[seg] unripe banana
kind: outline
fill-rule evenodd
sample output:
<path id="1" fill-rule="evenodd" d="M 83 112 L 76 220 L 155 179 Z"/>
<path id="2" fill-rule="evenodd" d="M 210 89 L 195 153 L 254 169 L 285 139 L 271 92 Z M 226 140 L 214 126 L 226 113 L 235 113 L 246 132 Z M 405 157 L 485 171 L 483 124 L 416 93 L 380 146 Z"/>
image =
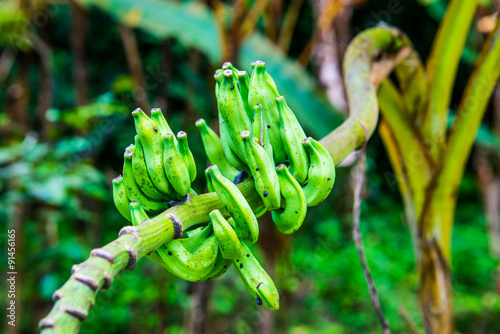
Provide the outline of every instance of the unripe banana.
<path id="1" fill-rule="evenodd" d="M 275 98 L 278 97 L 278 93 L 268 82 L 266 75 L 266 67 L 265 62 L 257 61 L 254 69 L 252 75 L 249 96 L 249 102 L 252 107 L 258 104 L 262 106 L 263 110 L 265 130 L 269 133 L 270 140 L 273 150 L 274 160 L 276 164 L 280 164 L 286 162 L 286 155 L 281 141 L 281 137 L 279 129 L 280 122 L 279 115 L 275 102 Z"/>
<path id="2" fill-rule="evenodd" d="M 113 197 L 114 203 L 117 209 L 123 217 L 129 221 L 131 221 L 130 211 L 129 206 L 129 200 L 126 194 L 125 184 L 121 175 L 112 180 L 113 188 Z"/>
<path id="3" fill-rule="evenodd" d="M 215 87 L 215 94 L 216 98 L 218 97 L 218 93 L 221 83 L 222 85 L 223 77 L 223 71 L 222 69 L 217 69 L 214 75 L 214 78 L 216 82 Z"/>
<path id="4" fill-rule="evenodd" d="M 300 228 L 305 218 L 307 211 L 307 204 L 305 195 L 300 185 L 290 173 L 285 165 L 282 164 L 276 167 L 277 172 L 280 184 L 281 195 L 285 200 L 286 206 L 287 207 L 272 211 L 272 218 L 277 227 L 282 233 L 289 234 L 293 233 Z"/>
<path id="5" fill-rule="evenodd" d="M 280 208 L 281 201 L 279 180 L 275 170 L 275 167 L 267 155 L 263 147 L 257 144 L 251 137 L 249 131 L 244 131 L 240 134 L 245 146 L 245 154 L 247 163 L 254 180 L 256 189 L 261 197 L 265 205 L 268 210 L 274 210 Z"/>
<path id="6" fill-rule="evenodd" d="M 279 294 L 273 281 L 265 271 L 244 243 L 242 245 L 240 256 L 233 260 L 233 263 L 239 274 L 247 289 L 256 300 L 258 304 L 270 310 L 279 310 Z"/>
<path id="7" fill-rule="evenodd" d="M 167 209 L 168 207 L 168 203 L 164 201 L 158 201 L 147 197 L 142 191 L 137 184 L 134 176 L 132 163 L 132 159 L 134 152 L 134 148 L 132 144 L 125 150 L 124 157 L 123 173 L 122 173 L 125 186 L 126 194 L 131 202 L 140 202 L 142 206 L 146 211 L 151 213 L 154 212 Z"/>
<path id="8" fill-rule="evenodd" d="M 292 110 L 288 106 L 283 96 L 280 96 L 275 99 L 277 104 L 280 118 L 280 128 L 282 143 L 286 154 L 290 163 L 290 169 L 293 176 L 300 184 L 304 184 L 307 178 L 309 162 L 308 154 L 301 142 L 306 138 L 306 136 L 300 124 L 296 118 Z"/>
<path id="9" fill-rule="evenodd" d="M 234 220 L 235 224 L 234 228 L 239 238 L 247 241 L 253 243 L 257 241 L 259 233 L 259 228 L 257 220 L 251 208 L 241 192 L 236 185 L 222 175 L 216 165 L 214 165 L 207 168 L 205 172 L 209 175 L 214 188 L 220 200 Z"/>
<path id="10" fill-rule="evenodd" d="M 258 105 L 253 106 L 253 113 L 252 120 L 253 118 L 252 137 L 257 140 L 257 143 L 264 148 L 270 160 L 273 161 L 274 159 L 272 146 L 270 142 L 269 136 L 269 132 L 265 130 L 264 119 L 261 104 L 256 104 Z"/>
<path id="11" fill-rule="evenodd" d="M 223 149 L 224 154 L 231 165 L 238 169 L 247 170 L 247 166 L 246 165 L 235 152 L 231 149 L 230 145 L 231 137 L 229 133 L 225 122 L 222 117 L 219 111 L 219 120 L 220 136 L 221 142 Z"/>
<path id="12" fill-rule="evenodd" d="M 201 279 L 198 281 L 209 281 L 217 278 L 221 276 L 227 272 L 231 266 L 232 264 L 232 260 L 226 259 L 223 258 L 222 254 L 223 253 L 219 250 L 215 264 L 211 271 L 211 272 Z"/>
<path id="13" fill-rule="evenodd" d="M 237 86 L 237 81 L 235 81 L 232 70 L 224 70 L 224 79 L 218 93 L 217 100 L 218 109 L 221 117 L 219 121 L 221 126 L 225 124 L 228 135 L 227 137 L 229 146 L 233 152 L 237 155 L 239 159 L 245 162 L 245 159 L 243 151 L 243 144 L 240 135 L 242 131 L 251 129 L 251 122 L 245 110 L 241 95 Z"/>
<path id="14" fill-rule="evenodd" d="M 209 127 L 204 119 L 199 119 L 195 123 L 200 132 L 206 155 L 212 165 L 217 165 L 224 176 L 229 179 L 232 180 L 239 174 L 238 170 L 230 164 L 224 153 L 221 141 L 216 133 Z"/>
<path id="15" fill-rule="evenodd" d="M 239 70 L 230 62 L 226 62 L 222 65 L 222 69 L 223 71 L 227 70 L 231 70 L 236 81 L 237 80 L 238 80 L 237 72 L 238 74 Z"/>
<path id="16" fill-rule="evenodd" d="M 168 180 L 177 193 L 179 199 L 184 198 L 189 191 L 191 185 L 189 173 L 185 163 L 176 147 L 173 134 L 167 134 L 163 136 L 164 144 L 164 151 L 163 156 L 164 160 L 165 170 Z"/>
<path id="17" fill-rule="evenodd" d="M 161 132 L 156 124 L 139 108 L 136 108 L 132 113 L 137 134 L 142 145 L 148 173 L 155 187 L 161 192 L 167 195 L 172 192 L 172 188 L 168 180 L 164 170 L 164 163 L 163 158 L 164 146 Z"/>
<path id="18" fill-rule="evenodd" d="M 266 79 L 268 83 L 273 91 L 274 92 L 276 92 L 276 96 L 278 96 L 279 95 L 277 89 L 276 85 L 271 75 L 266 71 Z M 251 63 L 252 71 L 253 72 L 258 62 L 261 62 L 259 61 L 255 61 Z"/>
<path id="19" fill-rule="evenodd" d="M 252 119 L 253 115 L 253 111 L 248 99 L 249 93 L 249 89 L 250 81 L 248 75 L 246 71 L 238 71 L 236 74 L 238 82 L 238 85 L 243 102 L 244 107 L 249 119 Z"/>
<path id="20" fill-rule="evenodd" d="M 192 153 L 189 148 L 187 135 L 185 131 L 181 131 L 177 133 L 178 146 L 178 150 L 187 167 L 190 179 L 190 182 L 193 182 L 196 178 L 197 173 L 195 161 Z"/>
<path id="21" fill-rule="evenodd" d="M 172 134 L 174 133 L 171 129 L 162 112 L 160 108 L 153 108 L 151 111 L 151 118 L 153 121 L 157 126 L 161 133 L 161 135 Z M 177 146 L 177 141 L 174 137 L 174 141 Z"/>
<path id="22" fill-rule="evenodd" d="M 219 210 L 213 210 L 209 215 L 211 220 L 214 232 L 217 238 L 222 255 L 224 259 L 232 259 L 237 257 L 240 253 L 241 247 L 241 243 L 238 238 L 233 228 L 228 222 L 222 215 Z"/>
<path id="23" fill-rule="evenodd" d="M 148 215 L 147 214 L 142 207 L 139 202 L 133 202 L 131 203 L 130 204 L 130 214 L 132 219 L 131 223 L 132 221 L 133 226 L 137 226 L 149 219 Z M 154 251 L 149 254 L 145 256 L 155 262 L 163 265 L 163 261 L 159 255 L 156 251 Z"/>
<path id="24" fill-rule="evenodd" d="M 217 238 L 212 233 L 212 229 L 210 225 L 197 234 L 190 238 L 178 239 L 172 240 L 156 250 L 164 262 L 164 267 L 172 274 L 182 279 L 193 282 L 200 281 L 212 271 L 218 254 Z"/>
<path id="25" fill-rule="evenodd" d="M 143 147 L 137 135 L 135 137 L 135 148 L 134 153 L 132 159 L 132 164 L 134 172 L 134 176 L 137 183 L 145 195 L 153 199 L 169 201 L 172 197 L 175 198 L 175 192 L 173 188 L 169 186 L 169 192 L 168 196 L 164 195 L 158 190 L 157 190 L 148 174 L 146 163 L 144 157 Z"/>
<path id="26" fill-rule="evenodd" d="M 325 148 L 315 140 L 310 137 L 308 137 L 302 142 L 308 153 L 310 161 L 307 184 L 303 188 L 304 194 L 305 194 L 308 206 L 312 206 L 317 205 L 326 199 L 330 193 L 333 187 L 335 179 L 335 167 L 331 156 Z"/>

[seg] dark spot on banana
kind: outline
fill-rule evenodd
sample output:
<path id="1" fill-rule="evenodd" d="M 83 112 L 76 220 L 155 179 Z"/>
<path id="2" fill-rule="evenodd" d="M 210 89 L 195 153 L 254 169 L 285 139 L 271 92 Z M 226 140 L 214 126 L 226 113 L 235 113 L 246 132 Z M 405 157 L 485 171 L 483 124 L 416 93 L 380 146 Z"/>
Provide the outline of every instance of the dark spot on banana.
<path id="1" fill-rule="evenodd" d="M 298 214 L 298 211 L 295 211 L 296 214 Z"/>
<path id="2" fill-rule="evenodd" d="M 231 90 L 234 89 L 234 85 L 231 85 L 230 88 Z"/>
<path id="3" fill-rule="evenodd" d="M 261 169 L 258 167 L 256 167 L 256 171 L 259 171 Z"/>
<path id="4" fill-rule="evenodd" d="M 332 179 L 329 177 L 328 177 L 327 181 L 328 179 L 328 181 Z"/>
<path id="5" fill-rule="evenodd" d="M 239 262 L 238 258 L 236 261 Z"/>
<path id="6" fill-rule="evenodd" d="M 153 129 L 157 134 L 158 131 L 156 127 L 153 127 Z"/>
<path id="7" fill-rule="evenodd" d="M 272 127 L 269 125 L 267 125 L 267 128 L 270 129 Z"/>
<path id="8" fill-rule="evenodd" d="M 264 191 L 263 194 L 264 197 L 267 197 L 268 196 L 268 192 L 266 191 Z"/>
<path id="9" fill-rule="evenodd" d="M 243 268 L 243 264 L 241 262 L 240 267 L 241 268 Z"/>
<path id="10" fill-rule="evenodd" d="M 262 305 L 263 304 L 261 299 L 260 296 L 257 296 L 256 301 L 258 305 Z"/>
<path id="11" fill-rule="evenodd" d="M 172 254 L 172 252 L 170 251 L 168 251 L 168 255 L 171 256 Z"/>
<path id="12" fill-rule="evenodd" d="M 228 268 L 226 267 L 228 266 L 224 266 L 224 269 Z"/>
<path id="13" fill-rule="evenodd" d="M 248 257 L 251 255 L 247 254 L 245 255 Z"/>

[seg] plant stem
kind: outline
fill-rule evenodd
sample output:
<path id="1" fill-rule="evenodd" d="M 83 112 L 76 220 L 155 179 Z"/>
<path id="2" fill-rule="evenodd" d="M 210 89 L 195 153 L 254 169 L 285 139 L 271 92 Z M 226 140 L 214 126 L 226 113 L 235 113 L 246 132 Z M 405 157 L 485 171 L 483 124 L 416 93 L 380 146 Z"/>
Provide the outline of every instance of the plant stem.
<path id="1" fill-rule="evenodd" d="M 77 333 L 81 323 L 88 315 L 89 309 L 93 306 L 97 293 L 102 289 L 108 288 L 115 277 L 123 269 L 133 270 L 136 262 L 168 241 L 181 236 L 182 230 L 209 221 L 209 212 L 218 208 L 224 216 L 229 217 L 227 212 L 214 192 L 191 197 L 182 205 L 172 207 L 155 217 L 135 227 L 127 226 L 122 229 L 117 239 L 100 249 L 92 250 L 89 259 L 74 267 L 71 277 L 62 287 L 54 293 L 55 304 L 48 316 L 39 322 L 43 333 Z M 380 82 L 381 78 L 372 81 L 371 69 L 378 58 L 373 56 L 386 54 L 390 57 L 383 60 L 383 72 L 386 76 L 401 57 L 397 56 L 405 49 L 406 44 L 402 42 L 400 31 L 385 26 L 368 30 L 360 34 L 353 42 L 347 51 L 345 65 L 347 90 L 351 107 L 351 116 L 340 126 L 320 141 L 328 150 L 337 166 L 348 154 L 365 143 L 375 129 L 378 117 L 378 109 L 375 82 Z M 264 204 L 256 191 L 252 180 L 248 179 L 237 186 L 254 210 Z"/>

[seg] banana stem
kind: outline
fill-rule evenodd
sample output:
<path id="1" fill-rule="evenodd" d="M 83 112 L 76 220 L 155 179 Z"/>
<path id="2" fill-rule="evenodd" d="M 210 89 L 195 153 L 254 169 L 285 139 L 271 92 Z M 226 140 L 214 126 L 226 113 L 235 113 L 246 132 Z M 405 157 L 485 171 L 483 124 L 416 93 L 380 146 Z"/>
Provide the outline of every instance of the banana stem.
<path id="1" fill-rule="evenodd" d="M 132 270 L 135 266 L 136 262 L 168 241 L 181 236 L 182 230 L 209 221 L 209 213 L 217 208 L 225 218 L 230 216 L 219 200 L 215 192 L 192 197 L 182 205 L 174 206 L 157 216 L 136 227 L 126 226 L 121 230 L 118 238 L 102 248 L 93 250 L 86 261 L 73 267 L 73 272 L 69 280 L 54 295 L 55 304 L 47 317 L 41 320 L 39 325 L 42 333 L 76 333 L 92 308 L 97 294 L 100 290 L 108 288 L 119 272 L 125 269 Z M 378 27 L 363 32 L 352 42 L 346 54 L 344 68 L 351 115 L 344 123 L 320 141 L 328 150 L 336 166 L 350 153 L 365 143 L 374 131 L 378 120 L 378 106 L 376 92 L 376 86 L 393 68 L 402 57 L 402 53 L 407 46 L 398 30 L 387 27 Z M 263 203 L 250 179 L 237 185 L 254 211 L 262 207 Z M 377 69 L 377 62 L 382 65 L 378 67 L 378 77 L 374 77 L 372 72 Z"/>

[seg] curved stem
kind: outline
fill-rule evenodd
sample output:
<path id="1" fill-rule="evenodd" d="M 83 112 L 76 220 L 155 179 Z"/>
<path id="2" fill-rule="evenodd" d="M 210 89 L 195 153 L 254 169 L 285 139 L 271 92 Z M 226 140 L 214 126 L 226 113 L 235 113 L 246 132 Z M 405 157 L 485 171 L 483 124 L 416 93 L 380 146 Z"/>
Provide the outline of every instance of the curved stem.
<path id="1" fill-rule="evenodd" d="M 191 197 L 182 205 L 171 207 L 166 211 L 136 227 L 127 226 L 122 229 L 117 239 L 100 249 L 93 250 L 87 260 L 81 264 L 73 267 L 73 272 L 70 278 L 62 287 L 54 293 L 55 304 L 50 313 L 39 322 L 43 333 L 76 333 L 94 303 L 97 293 L 102 289 L 108 288 L 116 275 L 123 269 L 133 270 L 136 262 L 165 243 L 181 235 L 183 229 L 209 221 L 209 212 L 218 208 L 227 218 L 228 214 L 214 192 Z M 351 109 L 351 115 L 344 123 L 320 141 L 328 150 L 337 166 L 348 154 L 365 143 L 375 130 L 378 118 L 378 108 L 376 92 L 376 86 L 392 69 L 403 56 L 406 45 L 402 40 L 399 30 L 387 27 L 379 27 L 365 31 L 356 37 L 347 51 L 345 59 L 345 81 Z M 263 205 L 251 179 L 237 185 L 253 209 Z M 372 75 L 376 68 L 377 76 Z"/>

